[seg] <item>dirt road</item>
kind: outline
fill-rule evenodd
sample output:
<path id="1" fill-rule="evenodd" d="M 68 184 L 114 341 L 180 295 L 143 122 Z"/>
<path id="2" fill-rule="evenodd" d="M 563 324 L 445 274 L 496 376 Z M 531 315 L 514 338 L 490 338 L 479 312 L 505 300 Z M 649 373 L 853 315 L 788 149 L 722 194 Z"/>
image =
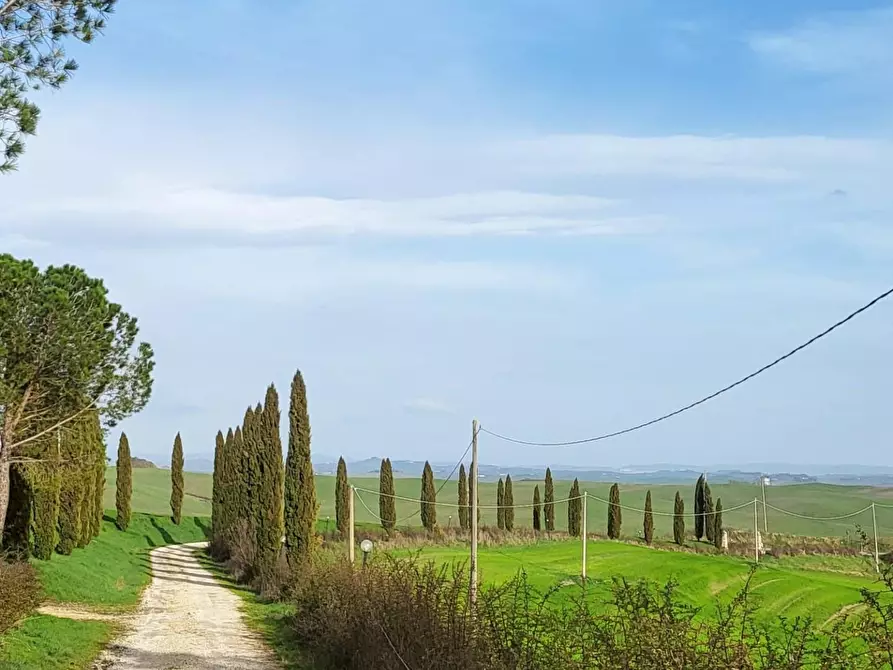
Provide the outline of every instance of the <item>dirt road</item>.
<path id="1" fill-rule="evenodd" d="M 130 623 L 129 631 L 109 647 L 94 667 L 103 670 L 279 670 L 279 666 L 258 636 L 246 627 L 239 612 L 239 597 L 218 583 L 210 573 L 200 565 L 194 553 L 203 543 L 158 548 L 151 552 L 152 582 L 144 594 L 138 611 Z"/>

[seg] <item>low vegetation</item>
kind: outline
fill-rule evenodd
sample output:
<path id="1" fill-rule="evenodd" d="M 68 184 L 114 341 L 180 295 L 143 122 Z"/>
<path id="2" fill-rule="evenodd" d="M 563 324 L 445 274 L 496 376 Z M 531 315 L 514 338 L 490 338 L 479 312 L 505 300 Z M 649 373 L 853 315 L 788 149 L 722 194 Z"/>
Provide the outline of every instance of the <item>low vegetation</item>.
<path id="1" fill-rule="evenodd" d="M 296 613 L 289 620 L 296 639 L 319 668 L 401 670 L 411 666 L 433 670 L 533 670 L 547 667 L 598 670 L 879 670 L 892 667 L 893 641 L 886 624 L 893 618 L 893 584 L 888 578 L 884 593 L 862 592 L 862 608 L 850 615 L 843 614 L 823 629 L 808 619 L 781 620 L 778 629 L 757 618 L 750 580 L 746 580 L 736 596 L 724 606 L 701 610 L 680 599 L 674 581 L 660 587 L 649 582 L 612 579 L 605 603 L 597 603 L 583 591 L 553 608 L 550 603 L 561 591 L 536 589 L 522 572 L 500 585 L 482 588 L 474 617 L 468 616 L 468 576 L 463 569 L 409 559 L 387 559 L 359 571 L 346 564 L 319 561 L 306 568 L 294 584 L 291 597 Z"/>
<path id="2" fill-rule="evenodd" d="M 0 634 L 4 633 L 15 623 L 33 610 L 39 603 L 41 596 L 41 590 L 36 571 L 31 565 L 22 562 L 8 563 L 0 560 L 0 592 L 3 596 L 0 600 Z"/>

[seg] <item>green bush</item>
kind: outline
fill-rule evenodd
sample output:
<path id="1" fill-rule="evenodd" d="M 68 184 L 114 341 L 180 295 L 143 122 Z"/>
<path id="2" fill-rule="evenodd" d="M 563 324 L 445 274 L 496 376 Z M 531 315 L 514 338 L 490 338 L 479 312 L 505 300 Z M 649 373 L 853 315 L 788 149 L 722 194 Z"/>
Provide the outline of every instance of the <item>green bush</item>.
<path id="1" fill-rule="evenodd" d="M 6 562 L 0 559 L 0 635 L 7 630 L 20 619 L 32 611 L 40 603 L 41 597 L 40 585 L 36 571 L 30 564 L 23 562 Z"/>

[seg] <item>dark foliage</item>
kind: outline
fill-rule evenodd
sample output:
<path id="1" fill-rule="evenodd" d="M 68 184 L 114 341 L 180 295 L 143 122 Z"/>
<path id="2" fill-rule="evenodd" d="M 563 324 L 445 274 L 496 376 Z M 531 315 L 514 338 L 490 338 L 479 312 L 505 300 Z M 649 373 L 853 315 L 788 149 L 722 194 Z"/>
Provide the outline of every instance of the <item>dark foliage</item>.
<path id="1" fill-rule="evenodd" d="M 644 516 L 643 531 L 646 544 L 651 545 L 653 541 L 654 527 L 651 493 L 649 489 L 646 494 L 644 510 Z"/>

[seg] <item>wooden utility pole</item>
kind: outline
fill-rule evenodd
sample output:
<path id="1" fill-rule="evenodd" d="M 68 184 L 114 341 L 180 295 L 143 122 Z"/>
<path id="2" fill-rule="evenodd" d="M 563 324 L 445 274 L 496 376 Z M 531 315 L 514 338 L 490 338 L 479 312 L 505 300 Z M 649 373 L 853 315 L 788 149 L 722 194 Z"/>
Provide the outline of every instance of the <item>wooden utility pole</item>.
<path id="1" fill-rule="evenodd" d="M 764 531 L 768 536 L 767 508 L 766 505 L 765 480 L 765 476 L 761 474 L 760 476 L 762 495 L 763 511 Z"/>
<path id="2" fill-rule="evenodd" d="M 472 484 L 472 494 L 470 502 L 471 508 L 471 544 L 469 598 L 472 606 L 476 605 L 477 595 L 477 577 L 478 541 L 478 503 L 479 499 L 478 492 L 479 485 L 478 470 L 478 436 L 479 428 L 477 418 L 472 421 L 472 457 L 470 477 Z"/>
<path id="3" fill-rule="evenodd" d="M 351 484 L 350 491 L 348 509 L 349 516 L 348 549 L 348 557 L 351 564 L 355 563 L 355 511 L 354 506 L 355 488 Z"/>
<path id="4" fill-rule="evenodd" d="M 758 501 L 755 497 L 754 504 L 754 541 L 755 563 L 759 563 L 759 542 L 758 519 Z"/>
<path id="5" fill-rule="evenodd" d="M 582 510 L 582 566 L 581 573 L 582 581 L 586 581 L 587 576 L 587 509 L 588 491 L 583 493 Z"/>
<path id="6" fill-rule="evenodd" d="M 879 566 L 879 561 L 878 538 L 876 516 L 876 511 L 875 504 L 873 501 L 871 506 L 872 510 L 873 527 L 874 541 L 874 558 L 876 570 L 877 573 L 880 573 Z"/>

